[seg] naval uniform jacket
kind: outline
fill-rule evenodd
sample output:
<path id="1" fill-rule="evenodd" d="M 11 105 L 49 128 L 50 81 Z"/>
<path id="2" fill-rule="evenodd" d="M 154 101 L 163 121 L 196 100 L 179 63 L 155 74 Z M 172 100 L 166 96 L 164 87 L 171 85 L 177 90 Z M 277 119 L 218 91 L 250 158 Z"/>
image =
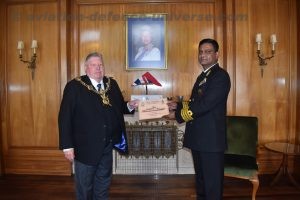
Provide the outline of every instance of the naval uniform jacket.
<path id="1" fill-rule="evenodd" d="M 227 72 L 217 64 L 205 73 L 204 72 L 199 75 L 194 85 L 188 106 L 188 108 L 192 113 L 192 119 L 186 122 L 186 126 L 183 146 L 197 151 L 206 152 L 220 152 L 225 151 L 227 147 L 226 130 L 226 111 L 227 99 L 230 88 L 230 78 Z M 179 104 L 175 114 L 177 121 L 181 123 L 185 121 L 181 111 L 183 104 Z"/>
<path id="2" fill-rule="evenodd" d="M 123 96 L 117 83 L 114 79 L 110 78 L 110 88 L 107 92 L 111 106 L 103 105 L 100 95 L 90 90 L 80 82 L 74 79 L 68 82 L 64 90 L 63 98 L 61 103 L 58 120 L 59 126 L 59 148 L 61 149 L 74 148 L 75 159 L 87 165 L 96 165 L 99 161 L 106 145 L 108 141 L 107 135 L 111 135 L 109 139 L 113 144 L 120 143 L 122 136 L 122 131 L 126 139 L 125 123 L 123 114 L 128 113 L 127 102 L 124 102 Z M 88 76 L 85 75 L 80 77 L 83 82 L 95 89 L 92 84 Z M 106 83 L 108 82 L 108 78 L 104 76 L 103 81 L 106 89 Z M 106 109 L 111 109 L 108 113 Z"/>

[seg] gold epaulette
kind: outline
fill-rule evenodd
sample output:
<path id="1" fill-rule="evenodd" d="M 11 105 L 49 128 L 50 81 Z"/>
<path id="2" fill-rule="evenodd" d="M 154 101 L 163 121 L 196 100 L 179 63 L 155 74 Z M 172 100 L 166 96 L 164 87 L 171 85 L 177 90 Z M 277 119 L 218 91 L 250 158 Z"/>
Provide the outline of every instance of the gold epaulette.
<path id="1" fill-rule="evenodd" d="M 182 119 L 186 122 L 193 120 L 192 116 L 193 114 L 193 113 L 189 108 L 189 102 L 185 101 L 183 103 L 182 101 L 183 108 L 181 110 L 181 115 Z"/>

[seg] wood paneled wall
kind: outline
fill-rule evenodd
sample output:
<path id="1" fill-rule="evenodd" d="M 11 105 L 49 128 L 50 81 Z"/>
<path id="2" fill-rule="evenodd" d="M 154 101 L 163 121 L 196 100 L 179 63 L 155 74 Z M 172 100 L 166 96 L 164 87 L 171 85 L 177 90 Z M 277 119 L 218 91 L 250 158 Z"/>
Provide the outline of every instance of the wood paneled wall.
<path id="1" fill-rule="evenodd" d="M 297 36 L 296 25 L 296 9 L 295 1 L 283 0 L 269 0 L 257 1 L 249 0 L 243 1 L 239 0 L 234 2 L 234 8 L 236 13 L 245 13 L 249 16 L 247 21 L 236 21 L 234 26 L 236 57 L 234 59 L 236 64 L 234 69 L 235 73 L 234 78 L 236 84 L 235 93 L 235 114 L 259 116 L 259 141 L 260 147 L 259 156 L 260 170 L 266 172 L 276 171 L 276 167 L 269 167 L 271 162 L 273 166 L 278 166 L 281 158 L 280 154 L 267 152 L 263 147 L 263 143 L 274 141 L 288 141 L 295 142 L 296 130 L 295 131 L 296 119 L 297 69 L 297 47 L 294 40 Z M 263 37 L 262 50 L 265 56 L 269 56 L 271 53 L 270 36 L 273 32 L 277 35 L 278 41 L 276 45 L 276 53 L 275 57 L 267 61 L 269 63 L 265 67 L 263 77 L 261 77 L 256 51 L 255 37 L 256 33 L 262 33 Z"/>
<path id="2" fill-rule="evenodd" d="M 70 166 L 65 160 L 61 151 L 58 150 L 58 135 L 57 120 L 58 112 L 61 96 L 61 89 L 66 82 L 66 27 L 65 22 L 53 18 L 46 18 L 50 16 L 58 17 L 60 13 L 66 12 L 66 1 L 42 1 L 40 2 L 8 2 L 5 6 L 5 22 L 6 32 L 4 36 L 5 46 L 5 68 L 0 68 L 4 73 L 1 74 L 2 86 L 3 90 L 1 91 L 2 127 L 3 152 L 5 173 L 53 174 L 67 174 L 70 170 Z M 31 70 L 27 68 L 27 64 L 20 62 L 16 44 L 20 40 L 24 41 L 25 47 L 23 54 L 24 60 L 30 60 L 32 55 L 31 40 L 38 40 L 37 58 L 36 67 L 33 80 L 31 74 Z"/>
<path id="3" fill-rule="evenodd" d="M 297 111 L 296 118 L 296 143 L 300 144 L 300 104 L 300 64 L 300 51 L 298 47 L 297 52 L 297 104 L 296 113 Z M 295 162 L 294 169 L 298 169 L 299 170 L 295 170 L 295 172 L 299 178 L 300 176 L 300 157 L 297 157 L 297 159 L 295 159 Z M 300 44 L 300 20 L 297 20 L 297 45 L 299 48 Z M 296 5 L 297 13 L 297 19 L 300 19 L 300 1 L 297 1 Z"/>
<path id="4" fill-rule="evenodd" d="M 220 63 L 230 74 L 232 85 L 228 103 L 228 114 L 257 116 L 259 120 L 259 150 L 258 155 L 261 173 L 270 173 L 276 170 L 281 159 L 280 155 L 268 152 L 262 144 L 272 141 L 285 141 L 289 138 L 293 143 L 299 136 L 299 124 L 296 113 L 297 103 L 297 91 L 299 93 L 299 71 L 297 71 L 297 44 L 293 38 L 297 38 L 297 23 L 296 0 L 205 0 L 201 1 L 191 0 L 171 0 L 149 1 L 121 0 L 112 1 L 80 0 L 75 1 L 67 0 L 7 0 L 0 5 L 4 13 L 0 23 L 7 27 L 1 34 L 1 65 L 0 69 L 1 87 L 1 134 L 5 173 L 54 174 L 70 174 L 70 166 L 64 159 L 62 154 L 58 149 L 58 139 L 57 116 L 63 89 L 67 81 L 84 73 L 83 62 L 88 52 L 95 51 L 103 52 L 107 74 L 114 77 L 118 82 L 126 99 L 129 99 L 131 94 L 145 94 L 145 87 L 131 87 L 131 83 L 147 70 L 126 71 L 125 60 L 126 49 L 125 40 L 125 21 L 123 17 L 127 14 L 167 13 L 167 70 L 148 70 L 161 82 L 164 87 L 148 86 L 149 94 L 161 94 L 165 96 L 173 96 L 182 95 L 188 99 L 192 86 L 201 69 L 197 61 L 197 47 L 200 39 L 211 36 L 220 42 Z M 256 54 L 255 34 L 260 32 L 263 36 L 263 51 L 266 56 L 270 54 L 269 36 L 273 33 L 277 34 L 276 56 L 269 60 L 262 78 Z M 31 54 L 30 43 L 32 39 L 38 40 L 39 49 L 35 79 L 31 81 L 31 75 L 25 64 L 18 61 L 17 40 L 25 41 L 25 58 L 29 59 Z"/>
<path id="5" fill-rule="evenodd" d="M 5 35 L 5 29 L 1 29 L 0 32 L 0 66 L 4 66 L 5 52 L 4 40 L 3 39 Z M 2 127 L 1 125 L 0 132 L 0 176 L 2 176 L 4 172 L 4 168 L 3 166 L 4 160 L 3 156 L 2 139 L 3 132 L 2 134 Z M 3 1 L 0 1 L 0 19 L 4 19 L 5 17 L 5 5 Z M 2 98 L 2 93 L 4 86 L 4 82 L 2 78 L 0 78 L 0 98 L 1 96 Z M 2 118 L 3 114 L 2 109 L 3 109 L 2 104 L 3 99 L 1 98 L 0 99 L 0 120 L 2 123 Z M 5 25 L 4 20 L 0 20 L 0 25 L 1 27 L 5 27 Z M 0 67 L 0 74 L 4 74 L 4 67 Z"/>
<path id="6" fill-rule="evenodd" d="M 166 96 L 184 95 L 188 99 L 193 83 L 201 70 L 197 63 L 197 49 L 199 38 L 210 37 L 217 37 L 222 38 L 222 31 L 218 32 L 218 30 L 222 30 L 222 22 L 214 20 L 204 20 L 187 19 L 200 14 L 214 16 L 218 14 L 219 5 L 214 2 L 204 3 L 191 3 L 185 4 L 179 3 L 167 4 L 165 3 L 155 4 L 88 4 L 84 1 L 73 5 L 73 12 L 75 16 L 82 16 L 84 20 L 73 20 L 73 34 L 72 61 L 71 76 L 74 77 L 80 74 L 84 74 L 83 63 L 86 56 L 89 52 L 98 51 L 103 53 L 106 67 L 106 74 L 112 76 L 119 82 L 120 86 L 124 92 L 126 99 L 129 99 L 131 94 L 145 94 L 145 87 L 132 87 L 131 84 L 147 70 L 133 71 L 126 71 L 125 60 L 126 49 L 125 40 L 125 22 L 124 18 L 126 14 L 155 13 L 167 13 L 167 36 L 167 70 L 148 70 L 162 83 L 163 87 L 149 86 L 149 94 L 162 94 Z M 100 12 L 107 20 L 88 20 L 93 17 L 98 19 Z M 107 18 L 111 15 L 119 17 L 116 20 Z M 175 16 L 181 18 L 176 20 Z M 183 20 L 183 15 L 187 18 Z"/>

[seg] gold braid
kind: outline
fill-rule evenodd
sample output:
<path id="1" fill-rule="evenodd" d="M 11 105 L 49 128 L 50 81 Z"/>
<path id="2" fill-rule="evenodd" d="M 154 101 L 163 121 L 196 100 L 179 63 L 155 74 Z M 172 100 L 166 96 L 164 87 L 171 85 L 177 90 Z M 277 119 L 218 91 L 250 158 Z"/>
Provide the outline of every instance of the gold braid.
<path id="1" fill-rule="evenodd" d="M 100 89 L 100 91 L 95 90 L 93 86 L 91 85 L 86 84 L 86 83 L 81 80 L 81 77 L 77 77 L 74 79 L 78 81 L 89 90 L 97 94 L 101 97 L 103 105 L 109 106 L 113 106 L 110 103 L 110 101 L 108 95 L 106 93 L 110 88 L 110 78 L 108 78 L 108 82 L 106 84 L 106 89 Z"/>
<path id="2" fill-rule="evenodd" d="M 181 110 L 181 115 L 182 119 L 186 122 L 193 120 L 193 113 L 190 109 L 189 107 L 189 103 L 186 101 L 185 101 L 182 103 L 183 107 Z"/>

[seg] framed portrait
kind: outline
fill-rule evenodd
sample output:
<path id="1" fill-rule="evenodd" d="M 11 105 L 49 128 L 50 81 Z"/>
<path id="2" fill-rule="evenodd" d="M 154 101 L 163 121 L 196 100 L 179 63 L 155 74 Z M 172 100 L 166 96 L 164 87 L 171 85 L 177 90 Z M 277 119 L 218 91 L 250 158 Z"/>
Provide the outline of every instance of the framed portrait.
<path id="1" fill-rule="evenodd" d="M 167 63 L 166 24 L 166 14 L 127 14 L 126 17 L 126 69 L 129 70 L 159 69 L 167 69 Z"/>

